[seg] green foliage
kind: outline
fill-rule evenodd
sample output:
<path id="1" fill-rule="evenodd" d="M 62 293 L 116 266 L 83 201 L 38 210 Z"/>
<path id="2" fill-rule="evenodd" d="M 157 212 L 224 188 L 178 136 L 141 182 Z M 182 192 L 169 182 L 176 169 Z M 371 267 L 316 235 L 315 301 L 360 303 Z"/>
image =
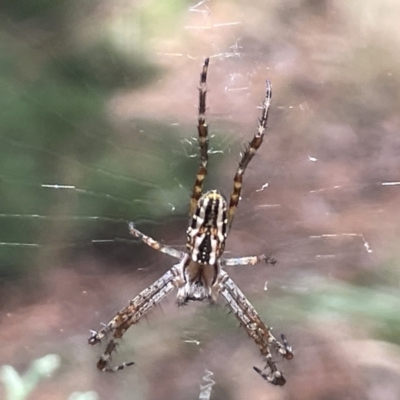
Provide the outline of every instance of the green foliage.
<path id="1" fill-rule="evenodd" d="M 2 366 L 0 370 L 0 379 L 4 384 L 6 396 L 5 400 L 24 400 L 29 398 L 30 393 L 32 393 L 42 380 L 51 377 L 54 372 L 60 367 L 60 357 L 55 354 L 50 354 L 41 358 L 34 360 L 26 372 L 21 376 L 12 366 L 6 365 Z M 87 392 L 73 392 L 68 398 L 68 400 L 97 400 L 98 396 L 96 392 L 92 391 Z"/>
<path id="2" fill-rule="evenodd" d="M 0 380 L 4 383 L 6 395 L 6 400 L 22 400 L 27 399 L 29 395 L 42 380 L 49 377 L 60 365 L 60 359 L 58 355 L 54 354 L 50 354 L 34 361 L 25 373 L 21 377 L 18 373 L 12 366 L 6 365 L 0 368 Z"/>
<path id="3" fill-rule="evenodd" d="M 6 15 L 17 20 L 32 17 L 31 29 L 16 36 L 13 24 L 3 24 L 4 31 L 0 35 L 0 89 L 3 94 L 0 99 L 0 216 L 2 227 L 0 235 L 0 277 L 17 278 L 33 268 L 43 246 L 54 248 L 66 247 L 83 241 L 87 247 L 95 237 L 108 238 L 127 236 L 126 218 L 150 215 L 144 200 L 153 194 L 155 188 L 176 172 L 176 164 L 171 168 L 161 165 L 159 175 L 151 183 L 135 178 L 135 170 L 131 167 L 148 161 L 144 153 L 137 155 L 137 148 L 128 145 L 140 132 L 132 126 L 125 127 L 124 132 L 116 133 L 108 119 L 106 107 L 110 96 L 118 88 L 134 88 L 145 85 L 156 77 L 158 72 L 146 59 L 145 53 L 135 48 L 129 54 L 118 49 L 106 32 L 102 35 L 100 27 L 93 40 L 86 40 L 84 44 L 71 45 L 73 26 L 69 25 L 71 12 L 77 17 L 74 23 L 79 24 L 79 16 L 74 9 L 75 3 L 42 1 L 34 6 L 23 7 L 18 3 L 6 2 Z M 176 132 L 167 132 L 161 126 L 148 128 L 173 142 Z M 144 149 L 161 144 L 143 134 L 139 145 Z M 163 146 L 158 157 L 168 164 L 167 148 Z M 126 140 L 123 136 L 127 132 L 132 140 Z M 43 26 L 51 28 L 43 34 Z M 90 7 L 90 1 L 84 4 Z"/>
<path id="4" fill-rule="evenodd" d="M 98 394 L 96 392 L 92 391 L 87 391 L 89 392 L 73 392 L 68 398 L 68 400 L 98 400 L 99 398 Z"/>
<path id="5" fill-rule="evenodd" d="M 351 327 L 362 326 L 367 335 L 370 333 L 378 339 L 400 344 L 399 338 L 397 333 L 400 329 L 400 317 L 398 311 L 400 307 L 400 297 L 398 291 L 386 286 L 372 286 L 368 287 L 336 281 L 329 281 L 322 279 L 315 279 L 314 290 L 291 297 L 286 297 L 282 300 L 275 298 L 273 307 L 279 310 L 277 314 L 286 314 L 292 322 L 296 320 L 304 321 L 305 315 L 322 323 L 337 320 Z M 308 281 L 311 282 L 311 276 Z"/>

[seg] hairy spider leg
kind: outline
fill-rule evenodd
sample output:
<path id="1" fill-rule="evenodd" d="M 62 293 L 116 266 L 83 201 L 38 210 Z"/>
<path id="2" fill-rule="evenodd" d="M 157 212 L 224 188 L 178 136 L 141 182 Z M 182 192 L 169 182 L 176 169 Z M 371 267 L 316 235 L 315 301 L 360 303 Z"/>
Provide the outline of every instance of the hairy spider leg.
<path id="1" fill-rule="evenodd" d="M 252 140 L 247 146 L 239 163 L 234 179 L 233 191 L 230 198 L 228 213 L 228 230 L 231 227 L 237 206 L 240 200 L 241 188 L 242 188 L 243 176 L 248 165 L 263 142 L 264 133 L 267 126 L 268 114 L 271 102 L 272 92 L 271 82 L 267 79 L 266 84 L 266 95 L 263 104 L 262 112 L 257 131 Z"/>
<path id="2" fill-rule="evenodd" d="M 134 223 L 130 222 L 128 225 L 130 234 L 139 239 L 144 243 L 155 250 L 161 252 L 170 256 L 178 259 L 182 259 L 185 255 L 185 253 L 181 251 L 175 249 L 169 246 L 160 243 L 151 237 L 144 234 L 135 228 Z"/>
<path id="3" fill-rule="evenodd" d="M 255 342 L 258 346 L 261 354 L 265 357 L 266 366 L 263 371 L 255 367 L 253 368 L 266 380 L 275 385 L 283 386 L 286 381 L 282 374 L 278 369 L 275 362 L 272 357 L 270 348 L 273 347 L 285 358 L 289 360 L 293 358 L 292 349 L 283 336 L 283 344 L 278 341 L 272 333 L 272 328 L 267 327 L 260 318 L 256 310 L 247 299 L 243 293 L 225 271 L 221 271 L 220 292 L 226 301 L 229 307 L 247 333 Z M 268 367 L 269 371 L 265 372 Z"/>
<path id="4" fill-rule="evenodd" d="M 192 217 L 196 209 L 198 201 L 202 194 L 203 183 L 207 173 L 208 153 L 208 127 L 205 120 L 206 104 L 206 97 L 207 89 L 206 82 L 209 62 L 209 58 L 206 58 L 200 75 L 199 96 L 198 119 L 198 139 L 200 150 L 200 163 L 193 189 L 190 203 L 189 216 Z"/>
<path id="5" fill-rule="evenodd" d="M 107 344 L 106 350 L 104 351 L 99 360 L 97 364 L 98 369 L 105 372 L 116 372 L 124 369 L 129 366 L 134 365 L 134 362 L 124 362 L 118 366 L 112 367 L 110 364 L 112 352 L 116 350 L 117 346 L 117 343 L 113 340 L 111 339 Z"/>
<path id="6" fill-rule="evenodd" d="M 97 368 L 102 371 L 111 372 L 115 372 L 133 364 L 134 362 L 124 363 L 116 367 L 110 367 L 111 356 L 117 345 L 114 339 L 120 339 L 129 327 L 135 324 L 149 311 L 166 297 L 168 293 L 181 284 L 181 274 L 179 268 L 179 263 L 170 269 L 161 277 L 131 300 L 129 305 L 117 313 L 113 319 L 99 331 L 94 331 L 92 335 L 88 340 L 89 344 L 94 345 L 100 342 L 105 337 L 111 335 L 112 338 L 107 342 L 107 345 L 97 364 Z"/>
<path id="7" fill-rule="evenodd" d="M 272 264 L 272 265 L 276 264 L 276 260 L 274 258 L 266 256 L 265 254 L 261 254 L 263 255 L 251 256 L 240 257 L 230 258 L 222 258 L 220 259 L 222 267 L 223 266 L 238 266 L 255 265 L 259 263 L 261 263 Z"/>

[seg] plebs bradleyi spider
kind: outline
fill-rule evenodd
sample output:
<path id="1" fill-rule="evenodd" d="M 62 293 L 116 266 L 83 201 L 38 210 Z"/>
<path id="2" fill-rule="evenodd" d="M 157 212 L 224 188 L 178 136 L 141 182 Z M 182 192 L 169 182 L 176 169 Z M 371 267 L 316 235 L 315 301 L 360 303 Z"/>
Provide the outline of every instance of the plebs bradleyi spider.
<path id="1" fill-rule="evenodd" d="M 206 107 L 206 83 L 209 64 L 209 59 L 205 59 L 200 77 L 198 128 L 198 141 L 200 149 L 200 163 L 192 192 L 189 211 L 190 220 L 187 232 L 186 252 L 180 251 L 160 243 L 137 230 L 133 223 L 129 224 L 130 233 L 152 248 L 179 260 L 177 264 L 173 265 L 165 274 L 131 300 L 128 306 L 118 312 L 113 319 L 98 331 L 93 331 L 88 343 L 94 345 L 106 339 L 106 347 L 97 364 L 98 369 L 102 371 L 115 372 L 133 364 L 129 361 L 118 366 L 111 366 L 111 356 L 117 345 L 117 340 L 121 338 L 130 326 L 134 325 L 151 309 L 162 301 L 172 290 L 177 289 L 177 304 L 182 305 L 192 301 L 208 300 L 215 303 L 218 297 L 222 296 L 230 309 L 250 337 L 255 341 L 266 364 L 262 369 L 254 367 L 255 371 L 264 379 L 272 384 L 282 386 L 286 381 L 273 358 L 271 351 L 274 350 L 288 360 L 293 358 L 292 349 L 283 334 L 280 342 L 275 338 L 270 327 L 264 324 L 254 308 L 224 269 L 227 266 L 254 264 L 261 262 L 274 263 L 274 259 L 269 259 L 265 255 L 235 258 L 223 258 L 225 243 L 240 199 L 243 177 L 247 167 L 262 143 L 267 123 L 272 94 L 270 81 L 266 81 L 266 93 L 263 103 L 257 131 L 243 153 L 234 177 L 233 191 L 228 202 L 220 192 L 213 190 L 203 193 L 203 182 L 207 173 L 208 153 L 208 128 L 205 117 Z"/>

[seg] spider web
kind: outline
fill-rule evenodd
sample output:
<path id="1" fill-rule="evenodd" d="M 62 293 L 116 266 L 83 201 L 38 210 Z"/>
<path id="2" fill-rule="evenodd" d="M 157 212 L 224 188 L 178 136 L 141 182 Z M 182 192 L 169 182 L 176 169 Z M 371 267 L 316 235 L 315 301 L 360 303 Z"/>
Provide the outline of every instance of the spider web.
<path id="1" fill-rule="evenodd" d="M 177 310 L 172 297 L 146 321 L 130 330 L 115 356 L 124 360 L 132 356 L 137 365 L 115 377 L 100 375 L 94 365 L 102 349 L 85 344 L 91 328 L 96 329 L 175 262 L 142 246 L 129 236 L 127 223 L 132 220 L 142 232 L 179 249 L 184 249 L 188 202 L 198 163 L 196 133 L 198 76 L 204 56 L 211 56 L 208 84 L 207 118 L 210 128 L 210 159 L 206 188 L 217 188 L 229 197 L 239 154 L 255 132 L 266 76 L 273 82 L 273 98 L 266 141 L 246 172 L 241 200 L 225 252 L 231 257 L 266 253 L 279 260 L 276 266 L 233 267 L 228 271 L 276 333 L 286 332 L 295 349 L 295 360 L 280 365 L 291 383 L 277 398 L 302 398 L 306 385 L 312 389 L 304 398 L 316 398 L 323 392 L 343 398 L 354 391 L 367 397 L 385 387 L 387 398 L 399 379 L 373 381 L 361 388 L 355 382 L 367 364 L 371 375 L 398 376 L 398 359 L 384 354 L 398 352 L 398 260 L 399 149 L 398 85 L 400 77 L 397 36 L 391 33 L 398 26 L 386 0 L 378 11 L 371 1 L 359 10 L 343 1 L 336 6 L 300 1 L 290 7 L 280 2 L 250 4 L 210 1 L 169 4 L 164 8 L 104 2 L 104 9 L 90 2 L 55 2 L 51 8 L 36 9 L 9 5 L 2 12 L 6 25 L 1 41 L 0 83 L 2 90 L 0 145 L 1 158 L 0 247 L 1 322 L 0 359 L 22 372 L 32 359 L 58 352 L 63 358 L 62 386 L 55 390 L 51 379 L 38 385 L 36 399 L 46 394 L 66 398 L 71 392 L 95 390 L 102 399 L 118 394 L 122 398 L 204 398 L 213 399 L 265 398 L 274 390 L 256 377 L 251 367 L 260 361 L 255 346 L 223 311 L 200 304 Z M 348 373 L 339 374 L 332 389 L 331 372 L 346 363 Z M 19 349 L 30 349 L 23 356 Z"/>

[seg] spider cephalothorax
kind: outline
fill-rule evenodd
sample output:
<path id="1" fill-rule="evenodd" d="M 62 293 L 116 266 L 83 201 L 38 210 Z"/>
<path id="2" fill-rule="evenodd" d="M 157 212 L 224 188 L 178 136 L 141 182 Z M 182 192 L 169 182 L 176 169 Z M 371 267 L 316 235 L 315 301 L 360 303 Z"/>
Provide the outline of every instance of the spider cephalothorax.
<path id="1" fill-rule="evenodd" d="M 168 293 L 177 288 L 177 304 L 186 304 L 189 300 L 198 301 L 206 299 L 215 302 L 220 294 L 226 301 L 228 306 L 249 335 L 257 344 L 266 364 L 263 371 L 254 366 L 254 370 L 270 383 L 282 386 L 286 381 L 272 357 L 271 348 L 273 348 L 286 359 L 291 359 L 293 355 L 291 348 L 282 334 L 282 344 L 273 335 L 271 329 L 262 322 L 257 312 L 238 287 L 223 269 L 227 266 L 253 264 L 260 262 L 276 262 L 264 255 L 226 259 L 222 258 L 228 233 L 240 198 L 243 176 L 247 166 L 262 143 L 267 122 L 272 93 L 270 83 L 267 79 L 266 93 L 257 131 L 244 152 L 234 177 L 234 184 L 228 207 L 226 199 L 215 189 L 203 194 L 203 182 L 207 172 L 208 154 L 208 128 L 205 121 L 206 101 L 206 83 L 209 59 L 206 59 L 200 76 L 199 99 L 198 136 L 200 151 L 200 163 L 192 193 L 189 212 L 190 220 L 187 234 L 186 253 L 161 244 L 137 230 L 133 223 L 129 224 L 130 233 L 152 248 L 180 260 L 160 278 L 130 301 L 129 305 L 119 312 L 111 321 L 98 331 L 93 331 L 88 343 L 95 345 L 107 336 L 107 345 L 96 366 L 102 371 L 115 372 L 133 364 L 133 362 L 125 363 L 115 367 L 110 366 L 111 356 L 117 345 L 116 340 L 120 338 L 130 326 L 135 324 L 155 305 L 161 302 Z"/>

